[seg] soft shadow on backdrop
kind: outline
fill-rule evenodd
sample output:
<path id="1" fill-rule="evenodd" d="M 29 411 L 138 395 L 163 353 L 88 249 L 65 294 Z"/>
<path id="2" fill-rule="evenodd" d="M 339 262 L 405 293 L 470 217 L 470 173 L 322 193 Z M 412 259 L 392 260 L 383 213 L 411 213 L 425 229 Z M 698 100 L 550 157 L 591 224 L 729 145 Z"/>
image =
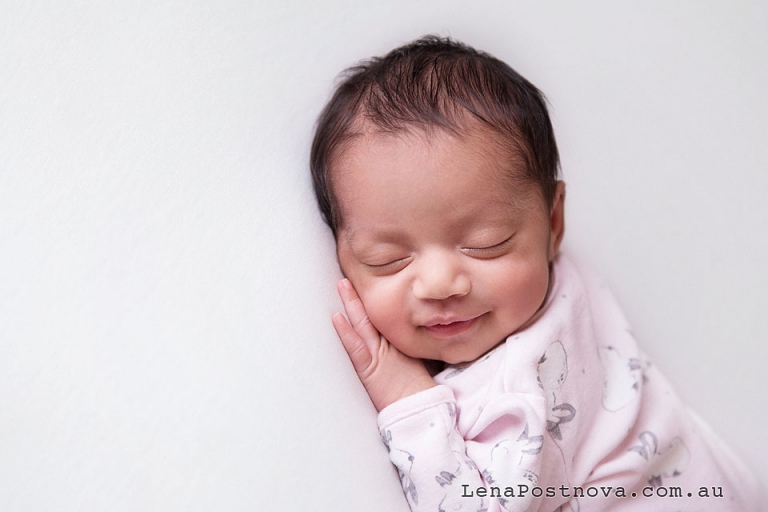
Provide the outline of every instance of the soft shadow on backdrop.
<path id="1" fill-rule="evenodd" d="M 408 510 L 375 428 L 375 414 L 336 339 L 329 318 L 340 306 L 333 289 L 338 273 L 332 241 L 313 204 L 306 162 L 314 122 L 340 69 L 429 32 L 453 36 L 503 58 L 542 89 L 550 100 L 568 188 L 566 248 L 597 267 L 614 289 L 643 346 L 683 395 L 768 482 L 765 387 L 768 236 L 768 144 L 768 12 L 761 2 L 548 2 L 516 1 L 270 2 L 170 0 L 144 3 L 50 2 L 16 3 L 0 7 L 0 341 L 0 509 L 9 511 L 258 510 Z"/>

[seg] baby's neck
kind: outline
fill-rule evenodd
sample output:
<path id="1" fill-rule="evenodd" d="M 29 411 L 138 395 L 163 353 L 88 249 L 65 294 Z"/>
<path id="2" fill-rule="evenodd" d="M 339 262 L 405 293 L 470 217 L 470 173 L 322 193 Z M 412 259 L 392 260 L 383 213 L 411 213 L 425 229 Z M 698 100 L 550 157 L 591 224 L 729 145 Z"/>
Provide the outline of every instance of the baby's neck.
<path id="1" fill-rule="evenodd" d="M 433 377 L 445 369 L 446 364 L 442 361 L 436 360 L 426 360 L 425 358 L 424 363 L 426 368 L 430 375 Z"/>

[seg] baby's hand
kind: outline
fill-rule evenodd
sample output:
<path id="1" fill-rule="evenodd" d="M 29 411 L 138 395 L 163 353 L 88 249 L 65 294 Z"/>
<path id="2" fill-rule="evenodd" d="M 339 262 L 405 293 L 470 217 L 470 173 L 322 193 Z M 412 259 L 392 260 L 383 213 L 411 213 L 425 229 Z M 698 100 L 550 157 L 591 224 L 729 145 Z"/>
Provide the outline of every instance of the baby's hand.
<path id="1" fill-rule="evenodd" d="M 342 279 L 337 286 L 349 321 L 340 313 L 334 315 L 332 321 L 338 335 L 351 360 L 359 378 L 366 389 L 374 405 L 378 411 L 400 399 L 436 385 L 421 360 L 412 358 L 404 354 L 388 342 L 376 329 L 370 321 L 359 297 L 348 279 Z"/>

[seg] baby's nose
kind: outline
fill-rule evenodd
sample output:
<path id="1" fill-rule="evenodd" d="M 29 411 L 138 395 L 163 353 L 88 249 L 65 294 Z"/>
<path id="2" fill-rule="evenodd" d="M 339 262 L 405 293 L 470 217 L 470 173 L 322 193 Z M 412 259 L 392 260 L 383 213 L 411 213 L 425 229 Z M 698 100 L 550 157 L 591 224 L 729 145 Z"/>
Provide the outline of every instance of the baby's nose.
<path id="1" fill-rule="evenodd" d="M 435 255 L 420 262 L 417 276 L 413 284 L 413 293 L 416 298 L 424 300 L 444 300 L 450 297 L 461 296 L 468 294 L 471 287 L 471 281 L 460 264 L 453 258 L 443 255 Z"/>

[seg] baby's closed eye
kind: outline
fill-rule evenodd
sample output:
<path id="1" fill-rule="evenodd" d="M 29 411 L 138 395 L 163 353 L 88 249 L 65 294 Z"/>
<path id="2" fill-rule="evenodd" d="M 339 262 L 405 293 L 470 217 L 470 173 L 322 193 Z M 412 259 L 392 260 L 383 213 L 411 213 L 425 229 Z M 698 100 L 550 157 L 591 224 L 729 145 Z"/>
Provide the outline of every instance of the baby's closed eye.
<path id="1" fill-rule="evenodd" d="M 402 256 L 391 256 L 384 258 L 376 258 L 362 263 L 375 274 L 383 275 L 395 273 L 405 268 L 412 260 L 414 256 L 408 255 L 404 255 Z"/>
<path id="2" fill-rule="evenodd" d="M 498 242 L 490 241 L 485 242 L 479 241 L 473 244 L 472 246 L 462 247 L 462 251 L 473 257 L 484 258 L 492 258 L 504 254 L 512 245 L 514 238 L 514 233 Z"/>

